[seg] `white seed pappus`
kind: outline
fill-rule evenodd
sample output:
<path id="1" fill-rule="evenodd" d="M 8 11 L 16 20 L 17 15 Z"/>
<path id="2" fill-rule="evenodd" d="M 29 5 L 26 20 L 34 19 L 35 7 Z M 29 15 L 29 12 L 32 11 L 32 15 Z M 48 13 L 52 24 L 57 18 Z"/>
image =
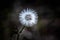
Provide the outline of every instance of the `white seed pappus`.
<path id="1" fill-rule="evenodd" d="M 20 14 L 19 12 L 19 21 L 20 21 L 22 25 L 29 27 L 31 27 L 36 24 L 37 24 L 38 18 L 37 12 L 32 9 L 27 9 L 29 8 L 25 9 L 22 11 L 21 12 Z"/>

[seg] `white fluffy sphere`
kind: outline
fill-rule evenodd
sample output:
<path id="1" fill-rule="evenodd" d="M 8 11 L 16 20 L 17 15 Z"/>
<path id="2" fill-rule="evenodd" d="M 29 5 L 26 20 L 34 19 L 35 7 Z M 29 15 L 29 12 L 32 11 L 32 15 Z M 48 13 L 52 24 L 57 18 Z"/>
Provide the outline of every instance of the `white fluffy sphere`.
<path id="1" fill-rule="evenodd" d="M 21 12 L 19 15 L 19 21 L 20 21 L 22 25 L 29 27 L 33 26 L 33 25 L 37 24 L 38 19 L 38 15 L 37 15 L 36 11 L 35 11 L 31 9 L 27 9 L 29 8 L 25 9 L 22 11 Z"/>

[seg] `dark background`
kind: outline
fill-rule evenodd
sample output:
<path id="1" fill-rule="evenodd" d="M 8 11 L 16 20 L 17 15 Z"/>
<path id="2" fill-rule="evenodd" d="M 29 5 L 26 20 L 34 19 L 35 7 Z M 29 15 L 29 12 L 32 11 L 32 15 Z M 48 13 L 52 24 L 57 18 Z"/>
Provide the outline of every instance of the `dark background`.
<path id="1" fill-rule="evenodd" d="M 60 27 L 59 27 L 60 26 L 59 23 L 60 23 L 59 20 L 60 20 L 60 18 L 59 18 L 60 15 L 59 14 L 60 14 L 60 1 L 57 0 L 0 0 L 0 40 L 9 40 L 10 38 L 9 37 L 10 37 L 17 32 L 15 30 L 17 30 L 17 28 L 15 26 L 17 26 L 17 23 L 16 22 L 10 21 L 9 16 L 8 15 L 13 14 L 11 13 L 13 11 L 13 5 L 14 5 L 14 3 L 19 2 L 19 4 L 21 7 L 31 6 L 39 9 L 38 7 L 40 7 L 40 6 L 48 6 L 48 8 L 54 11 L 54 13 L 51 14 L 51 13 L 50 14 L 44 13 L 41 14 L 41 16 L 44 19 L 45 16 L 45 19 L 47 19 L 47 15 L 53 15 L 53 17 L 51 17 L 53 20 L 56 20 L 57 19 L 57 22 L 56 23 L 54 22 L 55 24 L 58 24 L 56 25 L 57 26 L 52 28 L 51 27 L 49 28 L 49 27 L 47 27 L 48 28 L 47 30 L 48 30 L 48 34 L 52 34 L 53 35 L 54 33 L 57 33 L 55 34 L 57 37 L 58 40 L 60 39 Z M 41 35 L 46 34 L 44 33 Z M 20 25 L 19 23 L 18 25 Z M 41 30 L 43 30 L 43 28 Z M 51 31 L 52 29 L 53 31 Z M 38 14 L 40 14 L 38 13 Z M 39 15 L 40 16 L 40 15 Z M 42 16 L 43 16 L 43 17 Z M 54 30 L 53 29 L 54 29 Z M 42 32 L 41 33 L 42 33 Z"/>

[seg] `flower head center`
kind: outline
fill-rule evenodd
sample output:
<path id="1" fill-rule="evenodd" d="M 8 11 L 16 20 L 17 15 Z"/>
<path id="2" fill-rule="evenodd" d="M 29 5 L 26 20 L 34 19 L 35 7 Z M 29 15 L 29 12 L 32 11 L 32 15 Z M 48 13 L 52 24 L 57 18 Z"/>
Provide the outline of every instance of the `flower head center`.
<path id="1" fill-rule="evenodd" d="M 32 20 L 31 15 L 26 15 L 25 18 L 27 21 Z"/>

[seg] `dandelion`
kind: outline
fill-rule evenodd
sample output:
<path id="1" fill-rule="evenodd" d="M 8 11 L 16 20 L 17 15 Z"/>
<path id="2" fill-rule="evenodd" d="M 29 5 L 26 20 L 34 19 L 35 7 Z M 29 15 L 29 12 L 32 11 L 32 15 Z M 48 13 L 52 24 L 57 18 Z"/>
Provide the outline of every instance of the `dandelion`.
<path id="1" fill-rule="evenodd" d="M 25 9 L 22 11 L 21 12 L 19 15 L 19 21 L 20 21 L 22 25 L 29 27 L 33 26 L 33 25 L 37 24 L 38 19 L 38 15 L 37 15 L 36 11 L 35 11 L 31 9 L 27 9 L 29 8 Z"/>

